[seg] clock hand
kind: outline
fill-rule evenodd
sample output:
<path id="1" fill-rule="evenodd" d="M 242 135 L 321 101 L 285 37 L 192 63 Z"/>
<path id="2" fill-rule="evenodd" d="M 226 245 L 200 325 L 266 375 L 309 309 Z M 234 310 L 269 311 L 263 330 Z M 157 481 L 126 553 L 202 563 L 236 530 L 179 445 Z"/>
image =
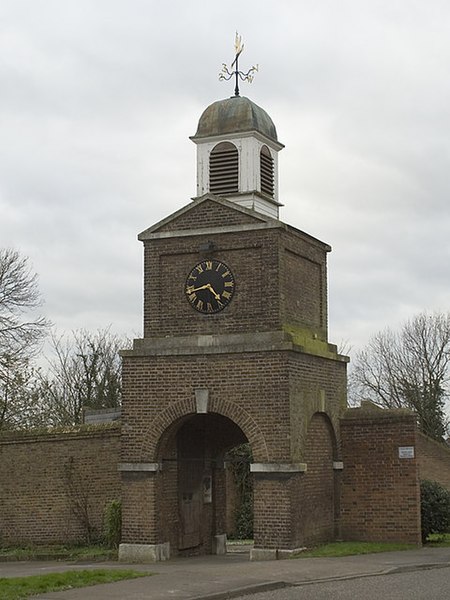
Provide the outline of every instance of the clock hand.
<path id="1" fill-rule="evenodd" d="M 210 283 L 206 284 L 197 288 L 189 288 L 190 293 L 194 293 L 195 292 L 203 289 L 210 288 Z"/>
<path id="2" fill-rule="evenodd" d="M 216 292 L 211 285 L 211 284 L 207 283 L 205 287 L 206 287 L 211 291 L 214 296 L 216 300 L 220 300 L 220 295 L 216 293 Z"/>
<path id="3" fill-rule="evenodd" d="M 220 300 L 220 295 L 215 292 L 210 283 L 205 284 L 196 288 L 190 288 L 189 291 L 191 293 L 195 293 L 193 292 L 199 291 L 203 289 L 209 289 L 212 293 L 214 296 L 216 300 Z"/>

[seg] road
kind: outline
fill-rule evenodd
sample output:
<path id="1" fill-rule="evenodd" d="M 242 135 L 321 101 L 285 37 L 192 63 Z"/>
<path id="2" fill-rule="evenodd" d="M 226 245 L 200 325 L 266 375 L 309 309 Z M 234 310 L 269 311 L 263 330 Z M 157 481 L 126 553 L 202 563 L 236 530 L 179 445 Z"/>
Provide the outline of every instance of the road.
<path id="1" fill-rule="evenodd" d="M 361 577 L 353 579 L 305 584 L 278 590 L 246 596 L 247 600 L 446 600 L 450 599 L 450 567 L 425 569 L 412 572 L 395 573 L 384 575 Z"/>

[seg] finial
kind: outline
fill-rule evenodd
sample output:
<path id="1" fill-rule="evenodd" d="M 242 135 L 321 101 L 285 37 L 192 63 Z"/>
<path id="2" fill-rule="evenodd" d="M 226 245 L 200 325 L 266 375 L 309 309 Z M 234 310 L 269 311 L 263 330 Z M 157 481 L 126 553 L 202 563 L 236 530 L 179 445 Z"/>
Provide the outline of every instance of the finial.
<path id="1" fill-rule="evenodd" d="M 235 70 L 230 71 L 225 63 L 222 64 L 222 70 L 219 76 L 219 80 L 229 81 L 235 75 L 235 96 L 239 96 L 239 78 L 244 81 L 252 82 L 254 77 L 253 73 L 258 72 L 258 63 L 256 66 L 252 66 L 246 73 L 239 71 L 238 62 L 239 57 L 244 48 L 244 44 L 242 42 L 242 38 L 236 31 L 235 42 L 235 57 L 230 68 Z"/>

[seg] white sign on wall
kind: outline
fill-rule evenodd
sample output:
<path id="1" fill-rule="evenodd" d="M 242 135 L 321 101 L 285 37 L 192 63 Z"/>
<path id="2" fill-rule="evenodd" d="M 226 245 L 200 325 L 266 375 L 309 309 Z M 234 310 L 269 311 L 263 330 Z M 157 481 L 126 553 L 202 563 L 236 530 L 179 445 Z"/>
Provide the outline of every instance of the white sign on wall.
<path id="1" fill-rule="evenodd" d="M 408 446 L 404 447 L 400 447 L 398 448 L 399 456 L 400 459 L 410 459 L 414 458 L 415 454 L 414 450 L 414 446 Z"/>

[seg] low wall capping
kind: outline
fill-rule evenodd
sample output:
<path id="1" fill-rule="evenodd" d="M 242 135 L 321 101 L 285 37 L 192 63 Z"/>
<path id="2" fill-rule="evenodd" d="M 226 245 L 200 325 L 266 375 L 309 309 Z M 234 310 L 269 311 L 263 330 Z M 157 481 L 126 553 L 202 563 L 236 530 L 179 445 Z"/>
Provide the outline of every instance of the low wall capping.
<path id="1" fill-rule="evenodd" d="M 366 422 L 380 421 L 384 419 L 399 420 L 411 419 L 416 420 L 416 416 L 414 412 L 408 409 L 378 409 L 358 407 L 347 409 L 342 413 L 341 418 L 346 424 L 355 420 L 359 422 L 368 421 Z"/>
<path id="2" fill-rule="evenodd" d="M 118 471 L 123 472 L 157 472 L 162 471 L 162 463 L 118 463 Z"/>
<path id="3" fill-rule="evenodd" d="M 307 463 L 251 463 L 250 466 L 250 471 L 254 473 L 284 473 L 307 472 Z"/>
<path id="4" fill-rule="evenodd" d="M 55 442 L 97 438 L 115 436 L 119 437 L 121 434 L 121 424 L 117 422 L 112 423 L 95 425 L 82 425 L 78 427 L 56 428 L 29 430 L 17 430 L 5 431 L 0 433 L 0 445 L 30 443 Z"/>
<path id="5" fill-rule="evenodd" d="M 450 459 L 450 446 L 447 442 L 443 441 L 440 441 L 428 436 L 420 431 L 418 431 L 418 437 L 427 443 L 434 444 L 438 449 L 448 453 Z"/>

